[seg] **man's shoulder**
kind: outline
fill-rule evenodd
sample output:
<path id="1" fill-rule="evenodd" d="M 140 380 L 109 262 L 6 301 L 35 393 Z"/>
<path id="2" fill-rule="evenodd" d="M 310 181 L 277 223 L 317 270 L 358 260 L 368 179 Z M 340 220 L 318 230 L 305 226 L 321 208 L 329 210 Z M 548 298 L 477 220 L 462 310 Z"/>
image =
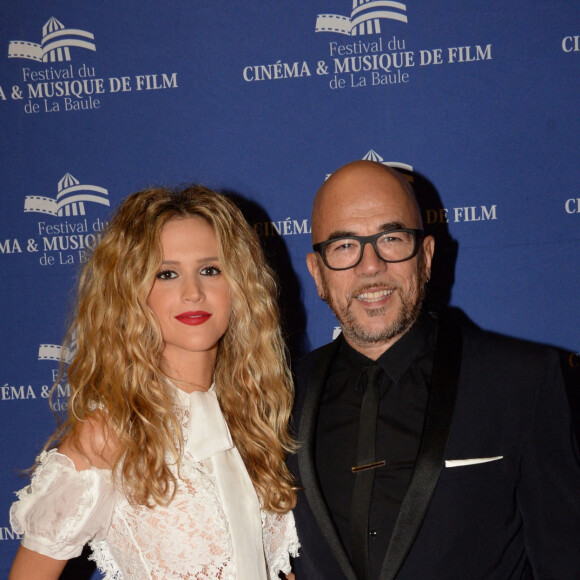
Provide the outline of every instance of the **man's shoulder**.
<path id="1" fill-rule="evenodd" d="M 308 379 L 317 368 L 326 361 L 333 357 L 333 355 L 339 344 L 340 338 L 338 338 L 333 341 L 317 348 L 298 360 L 295 366 L 295 374 L 297 383 L 299 384 Z"/>
<path id="2" fill-rule="evenodd" d="M 339 337 L 332 342 L 315 349 L 295 363 L 294 368 L 295 398 L 295 409 L 301 409 L 305 399 L 308 395 L 324 384 L 326 375 L 337 351 L 342 339 Z"/>
<path id="3" fill-rule="evenodd" d="M 460 328 L 463 339 L 463 357 L 486 358 L 492 360 L 497 364 L 503 361 L 507 364 L 531 366 L 544 365 L 549 362 L 555 362 L 558 358 L 557 352 L 551 347 L 524 339 L 505 335 L 497 332 L 483 329 L 478 326 L 467 318 L 450 317 L 442 314 L 450 324 L 456 325 Z"/>

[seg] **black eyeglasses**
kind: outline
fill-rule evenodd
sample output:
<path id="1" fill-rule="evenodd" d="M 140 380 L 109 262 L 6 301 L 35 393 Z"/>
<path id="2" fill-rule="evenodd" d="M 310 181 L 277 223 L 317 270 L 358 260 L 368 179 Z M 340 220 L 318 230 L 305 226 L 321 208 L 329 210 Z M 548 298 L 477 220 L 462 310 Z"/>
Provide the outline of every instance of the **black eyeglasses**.
<path id="1" fill-rule="evenodd" d="M 332 270 L 344 270 L 352 268 L 359 264 L 362 259 L 365 246 L 369 242 L 373 247 L 376 254 L 382 261 L 392 263 L 402 262 L 410 259 L 417 253 L 419 242 L 424 236 L 424 229 L 395 229 L 368 236 L 347 236 L 328 240 L 313 245 L 313 250 L 320 254 L 325 265 Z"/>

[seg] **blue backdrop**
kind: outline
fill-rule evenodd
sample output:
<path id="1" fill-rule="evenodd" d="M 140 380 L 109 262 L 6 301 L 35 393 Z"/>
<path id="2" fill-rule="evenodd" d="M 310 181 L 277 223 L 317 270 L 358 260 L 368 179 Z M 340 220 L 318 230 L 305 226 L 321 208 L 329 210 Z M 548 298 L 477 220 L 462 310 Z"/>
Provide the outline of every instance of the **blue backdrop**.
<path id="1" fill-rule="evenodd" d="M 2 343 L 0 358 L 1 475 L 0 480 L 0 574 L 5 577 L 19 540 L 10 530 L 7 512 L 15 490 L 24 485 L 16 471 L 28 466 L 55 425 L 45 398 L 54 379 L 75 275 L 114 208 L 128 194 L 151 185 L 172 185 L 196 182 L 237 195 L 280 275 L 289 342 L 294 355 L 331 340 L 337 322 L 318 297 L 303 260 L 310 247 L 310 210 L 313 194 L 329 172 L 354 159 L 368 158 L 395 165 L 412 180 L 421 198 L 426 226 L 438 237 L 431 302 L 457 307 L 483 328 L 559 347 L 568 379 L 571 402 L 577 406 L 580 339 L 578 312 L 580 229 L 580 115 L 580 5 L 577 0 L 445 1 L 409 0 L 405 2 L 322 0 L 264 3 L 256 0 L 91 2 L 20 0 L 0 4 L 0 263 L 4 274 L 0 288 Z M 57 393 L 57 406 L 66 408 L 68 387 L 64 379 Z"/>

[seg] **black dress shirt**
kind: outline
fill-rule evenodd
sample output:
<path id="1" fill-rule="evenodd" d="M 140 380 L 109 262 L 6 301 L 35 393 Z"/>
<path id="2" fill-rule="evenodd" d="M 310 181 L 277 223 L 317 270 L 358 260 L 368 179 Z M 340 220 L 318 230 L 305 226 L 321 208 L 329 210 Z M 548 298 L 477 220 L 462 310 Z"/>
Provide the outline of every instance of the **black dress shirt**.
<path id="1" fill-rule="evenodd" d="M 386 459 L 386 466 L 376 469 L 369 519 L 369 560 L 372 579 L 378 577 L 399 510 L 410 481 L 421 437 L 433 361 L 436 333 L 436 323 L 430 315 L 422 313 L 411 329 L 375 361 L 383 368 L 380 383 L 380 397 L 376 439 L 376 460 Z M 345 548 L 350 556 L 350 515 L 354 478 L 351 467 L 355 465 L 360 411 L 363 395 L 359 380 L 364 368 L 374 362 L 352 348 L 343 338 L 330 371 L 318 418 L 316 440 L 316 465 L 324 495 Z"/>

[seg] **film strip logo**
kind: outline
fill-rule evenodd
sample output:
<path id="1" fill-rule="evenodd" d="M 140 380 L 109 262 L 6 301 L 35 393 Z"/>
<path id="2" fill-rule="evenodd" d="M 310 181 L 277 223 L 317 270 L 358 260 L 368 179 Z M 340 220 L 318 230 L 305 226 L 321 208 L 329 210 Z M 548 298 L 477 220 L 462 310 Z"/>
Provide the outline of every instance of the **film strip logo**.
<path id="1" fill-rule="evenodd" d="M 74 349 L 70 348 L 64 348 L 60 345 L 48 344 L 41 344 L 39 347 L 38 356 L 38 360 L 44 360 L 60 362 L 61 358 L 65 364 L 69 364 L 74 356 Z"/>

